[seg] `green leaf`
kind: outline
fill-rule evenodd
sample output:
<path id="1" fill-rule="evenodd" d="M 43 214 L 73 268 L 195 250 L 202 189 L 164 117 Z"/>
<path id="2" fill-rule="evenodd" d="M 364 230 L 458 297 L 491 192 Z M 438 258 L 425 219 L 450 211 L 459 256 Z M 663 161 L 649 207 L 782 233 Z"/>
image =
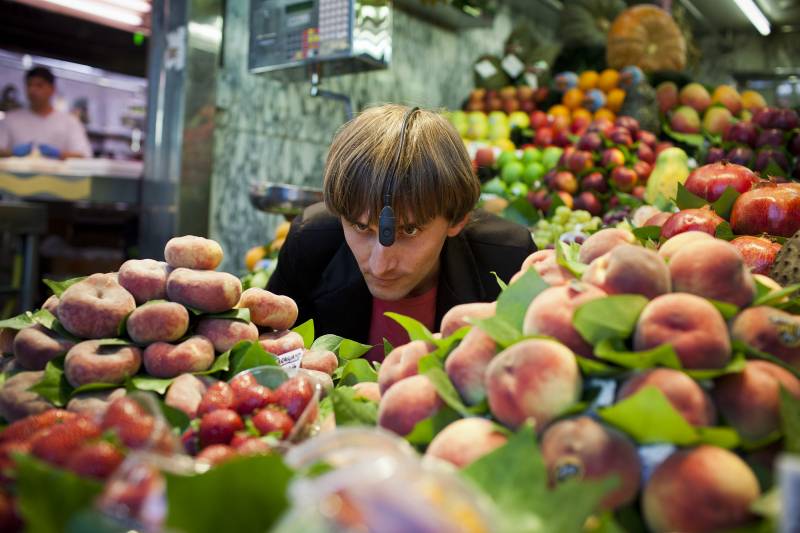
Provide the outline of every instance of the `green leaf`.
<path id="1" fill-rule="evenodd" d="M 314 326 L 314 322 L 312 318 L 303 323 L 299 325 L 291 330 L 298 333 L 303 337 L 304 342 L 304 346 L 306 349 L 310 348 L 314 341 L 315 333 Z"/>
<path id="2" fill-rule="evenodd" d="M 624 370 L 618 367 L 607 364 L 601 361 L 576 355 L 576 359 L 580 368 L 582 374 L 589 376 L 605 376 L 618 374 L 624 371 Z"/>
<path id="3" fill-rule="evenodd" d="M 773 292 L 769 292 L 760 296 L 753 302 L 752 306 L 758 306 L 763 305 L 772 306 L 780 302 L 783 298 L 790 297 L 796 292 L 800 290 L 800 283 L 796 283 L 787 286 L 780 290 Z M 757 281 L 759 287 L 763 286 Z"/>
<path id="4" fill-rule="evenodd" d="M 99 339 L 95 342 L 98 342 L 98 346 L 129 346 L 135 344 L 131 340 L 116 338 L 105 338 L 103 339 Z"/>
<path id="5" fill-rule="evenodd" d="M 774 158 L 771 157 L 766 168 L 761 172 L 762 176 L 776 177 L 778 176 L 787 177 L 787 171 L 777 164 Z"/>
<path id="6" fill-rule="evenodd" d="M 715 232 L 715 237 L 724 240 L 729 241 L 733 240 L 736 236 L 733 232 L 730 225 L 726 220 L 717 225 Z"/>
<path id="7" fill-rule="evenodd" d="M 230 378 L 245 370 L 261 366 L 279 366 L 275 356 L 265 351 L 263 347 L 257 342 L 247 341 L 239 341 L 230 351 L 230 366 L 228 376 Z"/>
<path id="8" fill-rule="evenodd" d="M 85 393 L 94 392 L 118 388 L 121 386 L 119 384 L 96 382 L 87 384 L 86 384 L 72 390 L 70 396 L 73 397 L 80 394 Z"/>
<path id="9" fill-rule="evenodd" d="M 540 218 L 539 212 L 530 204 L 526 198 L 517 198 L 508 204 L 508 205 L 502 212 L 500 216 L 523 226 L 530 227 Z"/>
<path id="10" fill-rule="evenodd" d="M 439 367 L 435 367 L 426 369 L 424 374 L 434 386 L 439 396 L 444 402 L 447 405 L 455 411 L 463 416 L 470 416 L 471 412 L 464 404 L 461 399 L 459 394 L 450 380 L 443 368 Z"/>
<path id="11" fill-rule="evenodd" d="M 530 533 L 571 532 L 582 531 L 586 519 L 595 512 L 603 497 L 617 485 L 616 480 L 608 479 L 601 481 L 581 481 L 570 479 L 552 489 L 548 488 L 548 477 L 544 461 L 536 444 L 536 437 L 531 427 L 527 425 L 510 437 L 507 443 L 467 466 L 461 472 L 487 494 L 494 502 L 498 510 L 497 517 L 503 521 L 497 526 L 500 532 Z"/>
<path id="12" fill-rule="evenodd" d="M 506 290 L 508 286 L 499 276 L 495 271 L 491 271 L 493 272 L 489 272 L 495 277 L 497 283 L 501 290 L 502 291 Z"/>
<path id="13" fill-rule="evenodd" d="M 780 366 L 791 373 L 800 380 L 800 369 L 796 369 L 794 366 L 790 365 L 781 359 L 771 354 L 761 351 L 750 345 L 739 340 L 732 340 L 732 349 L 737 352 L 742 352 L 750 358 L 760 359 L 768 361 Z"/>
<path id="14" fill-rule="evenodd" d="M 411 341 L 420 340 L 429 342 L 433 342 L 433 338 L 431 332 L 422 323 L 411 317 L 391 312 L 386 312 L 384 315 L 396 321 L 399 325 L 405 329 L 408 334 Z"/>
<path id="15" fill-rule="evenodd" d="M 183 476 L 165 473 L 166 483 L 167 516 L 164 529 L 197 533 L 216 533 L 220 531 L 267 531 L 276 524 L 279 518 L 288 508 L 288 485 L 293 473 L 284 463 L 279 454 L 260 456 L 238 457 L 216 466 L 204 474 L 192 476 Z"/>
<path id="16" fill-rule="evenodd" d="M 704 136 L 699 133 L 682 133 L 674 131 L 668 124 L 664 123 L 662 125 L 662 130 L 670 137 L 677 141 L 696 148 L 702 147 L 705 142 Z"/>
<path id="17" fill-rule="evenodd" d="M 726 366 L 720 369 L 683 369 L 684 372 L 695 380 L 706 380 L 716 378 L 726 374 L 738 373 L 744 370 L 746 363 L 746 358 L 742 352 L 735 352 L 733 356 Z"/>
<path id="18" fill-rule="evenodd" d="M 579 254 L 580 246 L 576 243 L 568 244 L 562 241 L 559 241 L 556 246 L 556 257 L 557 263 L 571 272 L 576 278 L 580 278 L 588 267 L 589 266 L 579 261 Z"/>
<path id="19" fill-rule="evenodd" d="M 599 342 L 594 349 L 594 354 L 602 360 L 611 362 L 625 368 L 639 369 L 657 366 L 662 366 L 675 369 L 681 369 L 681 363 L 671 344 L 663 344 L 649 350 L 637 352 L 633 352 L 625 351 L 620 342 L 607 339 Z"/>
<path id="20" fill-rule="evenodd" d="M 353 359 L 344 364 L 339 383 L 341 385 L 353 385 L 362 382 L 377 382 L 378 377 L 377 373 L 367 360 L 363 359 Z"/>
<path id="21" fill-rule="evenodd" d="M 161 411 L 164 417 L 171 427 L 175 429 L 180 433 L 183 433 L 188 427 L 190 423 L 190 417 L 184 412 L 167 404 L 162 400 L 158 400 Z"/>
<path id="22" fill-rule="evenodd" d="M 383 339 L 384 357 L 390 353 L 394 348 L 388 340 L 384 337 Z"/>
<path id="23" fill-rule="evenodd" d="M 48 362 L 46 366 L 42 380 L 28 389 L 30 391 L 38 394 L 58 407 L 63 407 L 69 400 L 72 389 L 65 376 L 63 368 L 65 356 L 60 356 Z"/>
<path id="24" fill-rule="evenodd" d="M 429 369 L 444 369 L 444 360 L 435 353 L 431 353 L 421 357 L 418 363 L 418 374 L 422 374 L 426 373 Z"/>
<path id="25" fill-rule="evenodd" d="M 557 208 L 561 206 L 565 205 L 561 197 L 554 191 L 550 196 L 550 205 L 547 212 L 546 217 L 549 219 L 553 217 Z"/>
<path id="26" fill-rule="evenodd" d="M 209 375 L 224 371 L 228 371 L 230 366 L 230 350 L 229 350 L 217 356 L 214 362 L 210 368 L 204 371 L 194 372 L 195 375 Z"/>
<path id="27" fill-rule="evenodd" d="M 796 454 L 800 454 L 800 399 L 796 398 L 783 387 L 781 387 L 780 396 L 780 402 L 781 424 L 784 436 L 784 447 L 787 452 Z"/>
<path id="28" fill-rule="evenodd" d="M 642 227 L 634 228 L 632 231 L 634 235 L 640 242 L 645 243 L 650 240 L 657 242 L 659 241 L 661 233 L 661 226 L 640 226 Z"/>
<path id="29" fill-rule="evenodd" d="M 442 429 L 451 423 L 461 418 L 457 412 L 445 405 L 437 411 L 434 415 L 417 423 L 412 431 L 405 437 L 408 442 L 414 445 L 427 446 Z"/>
<path id="30" fill-rule="evenodd" d="M 730 216 L 733 206 L 733 205 L 740 195 L 738 191 L 732 187 L 728 186 L 720 197 L 716 201 L 711 204 L 712 209 L 721 217 L 727 220 Z"/>
<path id="31" fill-rule="evenodd" d="M 316 339 L 312 344 L 310 349 L 315 350 L 332 351 L 340 358 L 348 360 L 360 357 L 372 349 L 372 346 L 363 344 L 331 334 L 326 334 Z"/>
<path id="32" fill-rule="evenodd" d="M 378 404 L 365 398 L 355 398 L 356 391 L 350 387 L 340 387 L 333 390 L 330 394 L 333 405 L 337 427 L 349 425 L 374 426 L 377 424 L 377 420 Z"/>
<path id="33" fill-rule="evenodd" d="M 502 348 L 507 347 L 515 343 L 522 338 L 522 332 L 500 317 L 496 315 L 485 319 L 478 319 L 474 320 L 475 326 L 478 327 L 488 335 Z"/>
<path id="34" fill-rule="evenodd" d="M 705 199 L 694 194 L 687 190 L 682 183 L 678 183 L 677 195 L 675 201 L 680 210 L 700 208 L 708 204 L 708 203 Z"/>
<path id="35" fill-rule="evenodd" d="M 87 278 L 84 276 L 61 281 L 46 279 L 42 279 L 43 283 L 49 287 L 52 291 L 54 295 L 60 298 L 63 293 L 67 289 L 71 286 Z"/>
<path id="36" fill-rule="evenodd" d="M 573 325 L 580 335 L 589 343 L 593 345 L 603 340 L 610 339 L 624 339 L 629 337 L 634 331 L 639 316 L 649 300 L 643 296 L 632 294 L 614 295 L 589 301 L 583 304 L 576 309 L 573 316 Z"/>
<path id="37" fill-rule="evenodd" d="M 28 327 L 34 325 L 34 322 L 31 311 L 28 311 L 19 315 L 0 321 L 0 328 L 5 328 L 15 330 L 20 330 Z"/>
<path id="38" fill-rule="evenodd" d="M 239 308 L 231 309 L 227 311 L 219 313 L 202 313 L 203 318 L 228 319 L 241 321 L 246 323 L 250 323 L 250 309 L 245 307 L 246 308 Z"/>
<path id="39" fill-rule="evenodd" d="M 80 511 L 91 507 L 95 498 L 99 495 L 103 487 L 101 483 L 80 477 L 68 471 L 55 468 L 31 456 L 20 454 L 13 456 L 17 467 L 16 488 L 18 497 L 17 504 L 25 523 L 25 531 L 33 533 L 60 533 L 71 516 Z"/>
<path id="40" fill-rule="evenodd" d="M 739 445 L 739 438 L 734 429 L 721 427 L 709 428 L 711 427 L 698 428 L 691 425 L 672 405 L 660 390 L 653 386 L 645 386 L 635 394 L 611 406 L 597 410 L 600 416 L 606 422 L 620 429 L 642 444 L 669 443 L 684 446 L 699 444 L 710 444 L 730 449 Z"/>
<path id="41" fill-rule="evenodd" d="M 739 308 L 735 305 L 730 303 L 712 299 L 708 298 L 707 300 L 719 311 L 722 316 L 726 321 L 731 319 L 736 316 L 739 312 Z"/>
<path id="42" fill-rule="evenodd" d="M 130 378 L 129 383 L 130 388 L 142 391 L 149 391 L 158 393 L 160 395 L 164 395 L 175 378 L 157 378 L 146 375 L 137 375 Z"/>

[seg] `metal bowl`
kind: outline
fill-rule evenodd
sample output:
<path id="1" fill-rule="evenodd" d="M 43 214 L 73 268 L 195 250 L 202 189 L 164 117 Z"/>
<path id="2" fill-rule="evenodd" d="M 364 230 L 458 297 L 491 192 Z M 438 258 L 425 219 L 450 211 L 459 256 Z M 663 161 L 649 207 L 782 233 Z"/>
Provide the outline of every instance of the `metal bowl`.
<path id="1" fill-rule="evenodd" d="M 323 193 L 320 189 L 283 184 L 265 183 L 255 183 L 251 188 L 250 193 L 251 203 L 255 208 L 266 212 L 287 215 L 298 215 L 307 207 L 323 200 Z"/>

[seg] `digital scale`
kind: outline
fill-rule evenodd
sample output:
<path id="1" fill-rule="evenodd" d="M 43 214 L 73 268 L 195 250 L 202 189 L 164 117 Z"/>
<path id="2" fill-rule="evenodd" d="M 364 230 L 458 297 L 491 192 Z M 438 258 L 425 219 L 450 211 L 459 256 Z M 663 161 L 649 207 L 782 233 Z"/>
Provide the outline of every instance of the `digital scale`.
<path id="1" fill-rule="evenodd" d="M 387 68 L 391 59 L 391 10 L 388 0 L 250 0 L 250 16 L 249 69 L 253 73 L 268 72 L 285 81 L 298 81 L 311 79 L 312 75 L 329 76 Z"/>

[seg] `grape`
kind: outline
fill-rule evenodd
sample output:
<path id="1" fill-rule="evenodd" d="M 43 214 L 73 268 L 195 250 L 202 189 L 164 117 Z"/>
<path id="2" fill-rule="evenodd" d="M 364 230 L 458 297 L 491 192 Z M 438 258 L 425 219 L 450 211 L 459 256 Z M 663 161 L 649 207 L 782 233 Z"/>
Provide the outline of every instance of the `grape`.
<path id="1" fill-rule="evenodd" d="M 540 219 L 533 228 L 532 232 L 534 240 L 538 248 L 543 249 L 551 247 L 560 240 L 567 242 L 582 242 L 590 234 L 598 230 L 604 221 L 584 210 L 573 211 L 565 206 L 559 206 L 550 219 Z"/>
<path id="2" fill-rule="evenodd" d="M 558 206 L 555 211 L 555 215 L 558 216 L 564 216 L 568 217 L 571 213 L 571 209 L 569 207 L 562 205 L 563 206 Z"/>

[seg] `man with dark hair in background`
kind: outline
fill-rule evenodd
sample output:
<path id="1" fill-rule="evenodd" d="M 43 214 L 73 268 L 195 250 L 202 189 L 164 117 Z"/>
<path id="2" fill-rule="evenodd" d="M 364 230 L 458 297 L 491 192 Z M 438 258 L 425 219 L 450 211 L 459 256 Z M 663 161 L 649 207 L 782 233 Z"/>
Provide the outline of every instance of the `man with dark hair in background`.
<path id="1" fill-rule="evenodd" d="M 28 71 L 25 77 L 28 108 L 15 110 L 7 113 L 4 120 L 0 121 L 0 157 L 7 156 L 26 157 L 37 147 L 42 156 L 59 159 L 74 157 L 91 157 L 92 151 L 83 126 L 77 118 L 68 113 L 55 110 L 51 102 L 55 89 L 55 78 L 51 71 L 45 67 L 37 66 Z"/>

